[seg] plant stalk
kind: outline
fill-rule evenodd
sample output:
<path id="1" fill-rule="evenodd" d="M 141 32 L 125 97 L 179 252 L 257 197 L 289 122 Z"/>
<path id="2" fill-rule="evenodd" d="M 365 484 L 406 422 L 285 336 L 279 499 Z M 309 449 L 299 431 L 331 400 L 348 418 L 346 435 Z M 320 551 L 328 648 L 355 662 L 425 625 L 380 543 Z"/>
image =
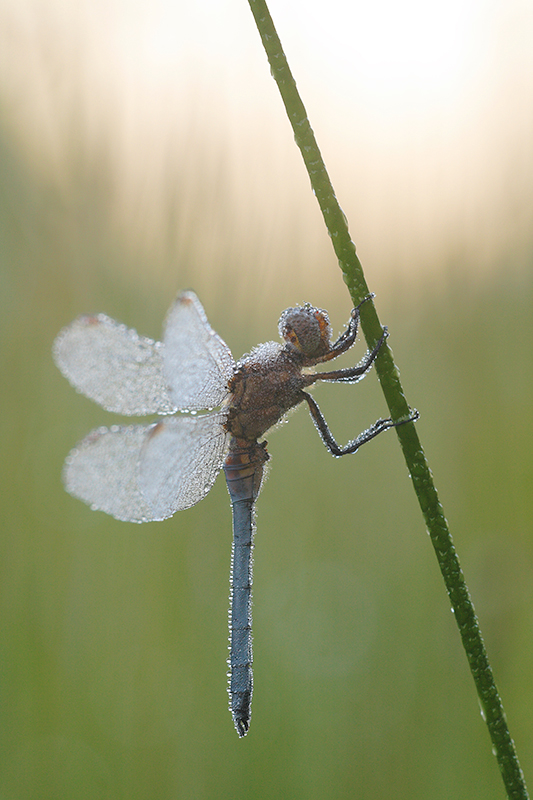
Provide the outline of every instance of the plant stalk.
<path id="1" fill-rule="evenodd" d="M 528 792 L 493 675 L 474 608 L 433 479 L 414 424 L 410 423 L 395 428 L 409 472 L 436 555 L 449 597 L 481 705 L 503 781 L 509 800 L 527 800 Z M 279 89 L 296 141 L 301 153 L 354 306 L 369 293 L 362 267 L 349 232 L 347 221 L 338 202 L 303 104 L 283 50 L 265 0 L 248 0 L 275 80 Z M 393 420 L 408 416 L 410 412 L 390 349 L 385 342 L 375 363 L 377 374 Z M 373 347 L 383 331 L 373 303 L 368 302 L 361 311 L 361 325 L 369 348 Z"/>

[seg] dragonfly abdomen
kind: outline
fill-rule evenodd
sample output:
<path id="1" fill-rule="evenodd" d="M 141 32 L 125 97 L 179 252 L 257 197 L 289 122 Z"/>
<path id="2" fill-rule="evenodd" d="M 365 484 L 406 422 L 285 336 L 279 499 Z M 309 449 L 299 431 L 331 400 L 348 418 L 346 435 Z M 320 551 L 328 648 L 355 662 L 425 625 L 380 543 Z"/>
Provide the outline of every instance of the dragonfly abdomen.
<path id="1" fill-rule="evenodd" d="M 224 467 L 228 489 L 232 503 L 233 527 L 233 536 L 229 626 L 230 630 L 229 684 L 230 708 L 236 729 L 240 737 L 245 736 L 249 729 L 253 688 L 252 655 L 252 593 L 253 571 L 252 555 L 254 523 L 254 503 L 260 489 L 264 465 L 268 457 L 265 444 L 247 443 L 232 438 Z"/>
<path id="2" fill-rule="evenodd" d="M 229 682 L 230 708 L 237 732 L 241 737 L 246 735 L 250 724 L 253 683 L 252 663 L 253 659 L 252 646 L 252 594 L 253 500 L 239 500 L 233 503 L 233 516 L 234 536 L 232 552 L 232 562 L 231 585 Z"/>

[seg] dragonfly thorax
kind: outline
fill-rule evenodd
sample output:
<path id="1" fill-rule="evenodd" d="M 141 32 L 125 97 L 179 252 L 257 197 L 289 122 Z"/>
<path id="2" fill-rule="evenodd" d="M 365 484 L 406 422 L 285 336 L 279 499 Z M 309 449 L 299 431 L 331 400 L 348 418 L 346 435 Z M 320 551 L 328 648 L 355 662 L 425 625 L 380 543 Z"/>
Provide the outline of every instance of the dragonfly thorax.
<path id="1" fill-rule="evenodd" d="M 249 441 L 255 441 L 278 422 L 288 410 L 299 404 L 304 398 L 302 391 L 304 385 L 301 370 L 301 361 L 285 347 L 272 341 L 256 347 L 252 352 L 239 361 L 236 371 L 229 383 L 229 389 L 231 393 L 227 420 L 225 426 L 227 431 L 237 438 Z"/>

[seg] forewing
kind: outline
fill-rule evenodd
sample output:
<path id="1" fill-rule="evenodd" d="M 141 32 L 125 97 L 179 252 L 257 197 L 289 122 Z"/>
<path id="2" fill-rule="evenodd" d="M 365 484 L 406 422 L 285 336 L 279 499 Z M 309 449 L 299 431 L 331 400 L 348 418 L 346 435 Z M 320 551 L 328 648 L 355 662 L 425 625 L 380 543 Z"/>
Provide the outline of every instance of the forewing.
<path id="1" fill-rule="evenodd" d="M 182 509 L 188 508 L 203 499 L 212 486 L 224 460 L 229 436 L 222 427 L 227 415 L 221 412 L 198 416 L 177 416 L 160 421 L 152 428 L 143 445 L 139 468 L 139 487 L 158 518 L 165 518 Z"/>
<path id="2" fill-rule="evenodd" d="M 102 510 L 120 520 L 138 522 L 163 519 L 171 514 L 158 514 L 141 492 L 138 483 L 138 467 L 142 446 L 154 425 L 101 428 L 93 431 L 72 450 L 65 463 L 64 480 L 67 489 L 71 494 L 87 503 L 94 510 Z"/>
<path id="3" fill-rule="evenodd" d="M 126 415 L 168 414 L 177 410 L 170 397 L 163 371 L 163 347 L 160 343 L 138 335 L 136 331 L 118 323 L 104 314 L 95 316 L 81 316 L 61 331 L 54 343 L 53 352 L 56 363 L 63 374 L 77 390 L 110 411 Z"/>
<path id="4" fill-rule="evenodd" d="M 173 403 L 181 410 L 198 410 L 214 408 L 220 405 L 228 393 L 227 385 L 234 372 L 235 362 L 227 345 L 210 326 L 202 306 L 194 293 L 190 291 L 180 294 L 169 312 L 166 322 L 163 340 L 165 349 L 164 360 L 164 371 Z"/>

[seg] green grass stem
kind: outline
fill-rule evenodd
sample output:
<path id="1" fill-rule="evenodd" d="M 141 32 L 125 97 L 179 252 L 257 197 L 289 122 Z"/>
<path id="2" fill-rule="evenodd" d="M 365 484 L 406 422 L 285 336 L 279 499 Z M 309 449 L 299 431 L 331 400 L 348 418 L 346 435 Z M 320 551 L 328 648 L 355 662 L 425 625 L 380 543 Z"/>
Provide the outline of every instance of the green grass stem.
<path id="1" fill-rule="evenodd" d="M 507 723 L 501 699 L 497 689 L 475 612 L 443 510 L 414 423 L 408 423 L 396 429 L 413 484 L 444 580 L 480 701 L 508 798 L 515 800 L 525 800 L 529 795 Z M 264 0 L 249 1 L 273 75 L 279 89 L 298 146 L 300 150 L 354 306 L 369 292 L 355 246 L 350 235 L 347 222 L 336 197 L 312 129 L 267 6 Z M 390 348 L 385 343 L 376 362 L 376 369 L 391 416 L 396 419 L 409 415 L 409 410 Z M 383 329 L 373 303 L 366 303 L 362 310 L 361 323 L 368 346 L 373 348 Z"/>

